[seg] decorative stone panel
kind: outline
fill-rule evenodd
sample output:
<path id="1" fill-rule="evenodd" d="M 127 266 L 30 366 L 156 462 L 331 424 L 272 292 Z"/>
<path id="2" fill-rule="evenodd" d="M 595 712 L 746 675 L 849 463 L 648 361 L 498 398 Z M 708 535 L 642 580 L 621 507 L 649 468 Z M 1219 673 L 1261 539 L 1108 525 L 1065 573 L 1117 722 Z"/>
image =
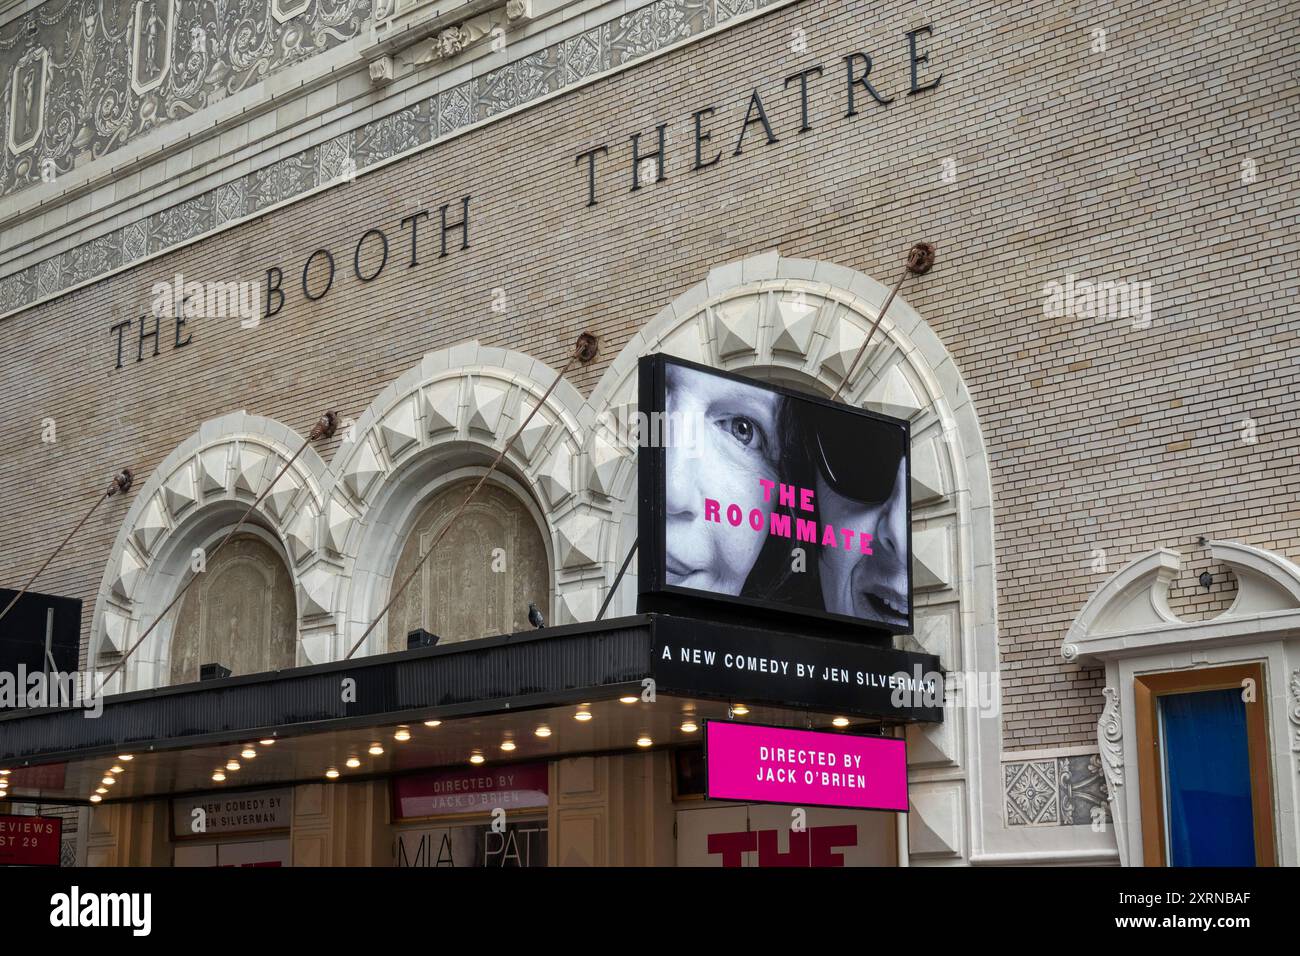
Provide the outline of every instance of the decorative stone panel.
<path id="1" fill-rule="evenodd" d="M 1100 757 L 1097 753 L 1034 760 L 1005 762 L 1002 767 L 1005 797 L 1004 809 L 1007 825 L 1011 827 L 1030 826 L 1108 826 L 1112 823 L 1107 799 L 1107 788 Z"/>

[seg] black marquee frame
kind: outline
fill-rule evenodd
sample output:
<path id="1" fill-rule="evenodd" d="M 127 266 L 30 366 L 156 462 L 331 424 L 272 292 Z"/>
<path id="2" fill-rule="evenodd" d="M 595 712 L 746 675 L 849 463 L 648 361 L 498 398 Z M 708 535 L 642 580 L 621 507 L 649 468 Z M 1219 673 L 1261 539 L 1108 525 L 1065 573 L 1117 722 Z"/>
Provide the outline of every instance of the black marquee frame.
<path id="1" fill-rule="evenodd" d="M 849 626 L 849 632 L 837 628 L 837 638 L 878 642 L 882 635 L 912 634 L 915 621 L 912 550 L 911 431 L 907 421 L 675 357 L 660 352 L 639 359 L 639 409 L 649 421 L 666 411 L 666 365 L 671 364 L 757 387 L 800 401 L 808 402 L 901 428 L 904 434 L 905 485 L 907 521 L 907 580 L 908 606 L 907 625 L 900 627 L 820 610 L 798 607 L 779 602 L 717 594 L 665 583 L 666 530 L 666 459 L 663 444 L 638 435 L 638 522 L 639 558 L 638 597 L 644 604 L 638 611 L 679 610 L 694 605 L 701 615 L 724 604 L 754 612 L 773 612 L 791 621 L 806 619 Z"/>

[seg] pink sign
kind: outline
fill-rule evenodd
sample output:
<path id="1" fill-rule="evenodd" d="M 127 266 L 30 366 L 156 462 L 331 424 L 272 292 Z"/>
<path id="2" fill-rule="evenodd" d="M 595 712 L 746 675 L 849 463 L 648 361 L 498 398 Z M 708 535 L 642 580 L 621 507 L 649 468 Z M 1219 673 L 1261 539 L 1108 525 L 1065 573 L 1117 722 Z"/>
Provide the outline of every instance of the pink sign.
<path id="1" fill-rule="evenodd" d="M 902 739 L 856 736 L 709 720 L 706 724 L 707 796 L 712 799 L 901 811 L 908 811 L 906 747 Z"/>
<path id="2" fill-rule="evenodd" d="M 544 808 L 548 805 L 548 768 L 545 763 L 508 765 L 492 770 L 457 769 L 433 771 L 394 778 L 392 785 L 395 819 L 404 819 L 466 813 L 488 813 L 499 807 L 508 810 Z"/>
<path id="3" fill-rule="evenodd" d="M 0 865 L 33 865 L 58 866 L 60 862 L 62 827 L 63 819 L 54 817 L 7 815 L 0 815 Z"/>

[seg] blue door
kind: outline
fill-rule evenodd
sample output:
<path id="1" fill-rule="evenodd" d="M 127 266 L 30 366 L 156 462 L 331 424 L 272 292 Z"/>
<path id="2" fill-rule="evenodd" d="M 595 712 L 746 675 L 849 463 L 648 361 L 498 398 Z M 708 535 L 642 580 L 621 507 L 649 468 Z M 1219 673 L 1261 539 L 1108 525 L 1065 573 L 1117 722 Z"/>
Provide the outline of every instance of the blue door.
<path id="1" fill-rule="evenodd" d="M 1170 866 L 1254 866 L 1256 861 L 1248 747 L 1246 707 L 1239 688 L 1164 695 L 1159 700 L 1164 759 L 1166 844 Z"/>

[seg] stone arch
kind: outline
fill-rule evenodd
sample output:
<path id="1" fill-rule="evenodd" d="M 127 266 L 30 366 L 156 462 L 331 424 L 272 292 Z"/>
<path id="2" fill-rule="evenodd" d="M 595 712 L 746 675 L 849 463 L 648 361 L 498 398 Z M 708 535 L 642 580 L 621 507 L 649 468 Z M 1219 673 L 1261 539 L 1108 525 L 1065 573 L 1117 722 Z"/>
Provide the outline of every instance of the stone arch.
<path id="1" fill-rule="evenodd" d="M 281 423 L 241 411 L 207 421 L 163 460 L 140 489 L 120 527 L 97 596 L 91 627 L 88 662 L 103 674 L 112 668 L 171 600 L 188 575 L 194 548 L 212 549 L 253 503 L 305 439 Z M 271 545 L 285 562 L 295 587 L 300 625 L 304 610 L 304 585 L 315 551 L 326 468 L 314 449 L 308 446 L 275 485 L 245 527 Z M 111 693 L 155 687 L 165 683 L 176 609 L 168 613 L 105 688 Z"/>
<path id="2" fill-rule="evenodd" d="M 402 545 L 424 502 L 450 481 L 483 473 L 556 378 L 556 371 L 523 354 L 470 342 L 430 354 L 381 392 L 355 423 L 344 422 L 344 440 L 330 465 L 326 494 L 323 555 L 337 579 L 338 589 L 320 595 L 319 607 L 331 606 L 334 620 L 303 637 L 312 662 L 342 658 L 387 602 Z M 551 591 L 556 599 L 573 586 L 576 555 L 586 555 L 578 471 L 584 402 L 572 385 L 562 379 L 490 480 L 518 496 L 542 529 L 552 570 Z M 360 653 L 378 653 L 387 647 L 387 620 L 374 629 Z"/>
<path id="3" fill-rule="evenodd" d="M 619 352 L 590 397 L 593 424 L 584 441 L 582 464 L 589 509 L 605 527 L 593 535 L 605 575 L 592 577 L 585 593 L 571 592 L 567 598 L 575 612 L 593 616 L 637 533 L 635 448 L 626 440 L 626 426 L 637 407 L 637 360 L 658 351 L 730 371 L 766 370 L 768 377 L 830 393 L 840 385 L 887 296 L 888 287 L 856 271 L 829 263 L 784 257 L 772 252 L 713 269 L 706 278 L 666 306 Z M 916 613 L 916 634 L 902 639 L 903 646 L 939 655 L 945 670 L 993 674 L 997 669 L 992 501 L 987 455 L 974 404 L 954 361 L 919 314 L 899 296 L 840 396 L 841 400 L 909 420 L 912 427 L 913 565 Z M 910 731 L 913 805 L 927 832 L 927 845 L 913 848 L 913 857 L 954 858 L 980 853 L 984 826 L 994 826 L 1000 801 L 1000 722 L 969 720 L 962 708 L 950 708 L 944 724 Z M 633 612 L 637 589 L 634 563 L 610 605 L 609 615 Z"/>

